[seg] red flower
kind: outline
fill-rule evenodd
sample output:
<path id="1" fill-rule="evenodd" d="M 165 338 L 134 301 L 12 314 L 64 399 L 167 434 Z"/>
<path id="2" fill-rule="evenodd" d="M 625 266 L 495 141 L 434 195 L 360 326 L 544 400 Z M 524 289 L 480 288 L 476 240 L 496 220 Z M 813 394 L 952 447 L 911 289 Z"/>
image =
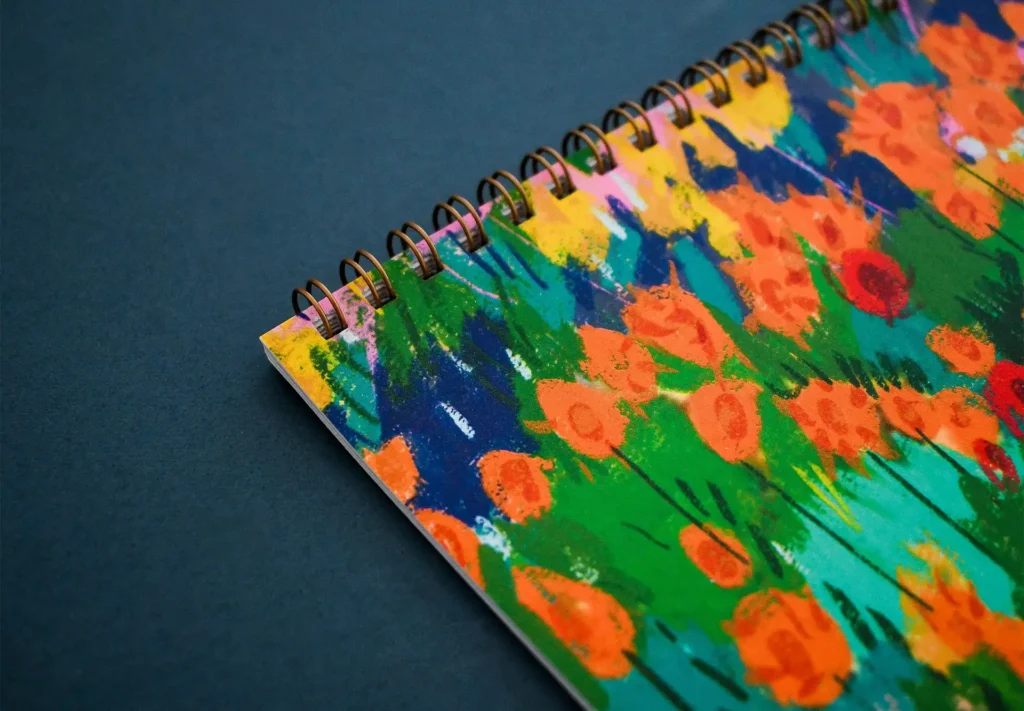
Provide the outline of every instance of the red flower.
<path id="1" fill-rule="evenodd" d="M 900 265 L 892 258 L 880 251 L 862 249 L 848 251 L 844 253 L 838 273 L 839 279 L 846 293 L 845 298 L 862 311 L 882 317 L 889 323 L 903 314 L 909 302 L 909 282 Z"/>
<path id="2" fill-rule="evenodd" d="M 850 249 L 869 249 L 875 245 L 882 228 L 882 213 L 878 211 L 870 221 L 865 214 L 863 197 L 859 182 L 855 181 L 850 202 L 834 183 L 825 180 L 826 195 L 805 195 L 792 186 L 788 188 L 790 199 L 780 206 L 793 230 L 834 263 L 840 262 L 844 252 Z"/>
<path id="3" fill-rule="evenodd" d="M 1024 437 L 1024 430 L 1022 426 L 1024 422 L 1024 366 L 1008 361 L 999 361 L 992 369 L 984 394 L 994 411 L 1015 436 L 1019 438 Z"/>
<path id="4" fill-rule="evenodd" d="M 524 454 L 502 450 L 493 450 L 482 456 L 478 463 L 483 488 L 498 509 L 514 523 L 521 523 L 530 517 L 539 517 L 552 506 L 552 498 L 549 482 L 545 473 L 553 468 L 553 463 L 549 460 Z"/>
<path id="5" fill-rule="evenodd" d="M 479 560 L 479 540 L 474 531 L 461 521 L 450 515 L 437 510 L 422 509 L 414 513 L 419 522 L 480 587 L 484 586 Z"/>
<path id="6" fill-rule="evenodd" d="M 972 456 L 974 452 L 974 443 L 979 439 L 991 442 L 997 441 L 999 434 L 999 421 L 990 411 L 984 399 L 967 388 L 955 387 L 939 391 L 932 398 L 932 402 L 941 419 L 941 427 L 935 438 L 936 442 L 945 445 L 966 456 Z"/>
<path id="7" fill-rule="evenodd" d="M 1015 491 L 1019 488 L 1020 480 L 1016 467 L 1005 451 L 999 445 L 979 439 L 974 441 L 975 458 L 988 478 L 1002 490 L 1009 480 L 1010 491 Z"/>

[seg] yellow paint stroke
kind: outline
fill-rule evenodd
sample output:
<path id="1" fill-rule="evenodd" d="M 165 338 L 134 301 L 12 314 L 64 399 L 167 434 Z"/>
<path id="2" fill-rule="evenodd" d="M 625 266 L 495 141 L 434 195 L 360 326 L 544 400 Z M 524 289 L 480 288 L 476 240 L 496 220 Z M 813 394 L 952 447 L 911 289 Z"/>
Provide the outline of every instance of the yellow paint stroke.
<path id="1" fill-rule="evenodd" d="M 646 230 L 667 236 L 673 232 L 695 229 L 707 221 L 710 244 L 721 254 L 728 257 L 740 256 L 742 252 L 736 239 L 737 225 L 726 213 L 715 206 L 695 183 L 689 170 L 681 140 L 691 143 L 690 126 L 680 131 L 680 141 L 662 141 L 641 153 L 628 141 L 632 129 L 627 126 L 608 135 L 608 139 L 627 179 L 647 206 L 638 214 Z M 667 130 L 678 131 L 673 125 Z"/>
<path id="2" fill-rule="evenodd" d="M 827 505 L 837 514 L 842 521 L 858 532 L 862 530 L 843 498 L 835 488 L 821 468 L 815 465 L 811 465 L 811 469 L 819 483 L 823 486 L 825 490 L 814 481 L 810 477 L 806 471 L 798 467 L 793 467 L 793 469 L 805 484 Z"/>
<path id="3" fill-rule="evenodd" d="M 323 345 L 324 341 L 318 332 L 306 322 L 294 317 L 277 328 L 263 335 L 261 340 L 278 360 L 297 385 L 310 399 L 321 410 L 334 400 L 334 394 L 329 385 L 313 365 L 310 355 L 315 347 L 326 357 L 328 368 L 332 369 L 339 363 Z"/>
<path id="4" fill-rule="evenodd" d="M 553 262 L 563 266 L 572 258 L 592 269 L 596 268 L 595 263 L 603 262 L 607 255 L 610 236 L 610 230 L 594 215 L 594 209 L 600 209 L 595 197 L 582 190 L 578 190 L 560 200 L 547 190 L 527 183 L 525 187 L 535 215 L 520 226 L 542 253 Z"/>

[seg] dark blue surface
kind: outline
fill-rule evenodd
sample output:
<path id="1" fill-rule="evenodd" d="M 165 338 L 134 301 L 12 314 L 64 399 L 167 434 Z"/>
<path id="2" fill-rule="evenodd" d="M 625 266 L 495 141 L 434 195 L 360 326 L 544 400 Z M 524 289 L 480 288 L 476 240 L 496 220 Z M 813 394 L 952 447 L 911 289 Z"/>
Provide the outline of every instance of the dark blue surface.
<path id="1" fill-rule="evenodd" d="M 257 337 L 289 314 L 288 292 L 309 275 L 336 284 L 337 261 L 361 245 L 382 253 L 386 231 L 408 219 L 427 224 L 432 204 L 454 192 L 472 196 L 479 176 L 518 165 L 521 155 L 627 98 L 788 9 L 792 0 L 614 3 L 524 1 L 511 3 L 312 2 L 37 2 L 8 0 L 2 9 L 2 413 L 2 512 L 2 704 L 4 708 L 572 708 L 572 702 L 406 522 L 264 359 Z"/>

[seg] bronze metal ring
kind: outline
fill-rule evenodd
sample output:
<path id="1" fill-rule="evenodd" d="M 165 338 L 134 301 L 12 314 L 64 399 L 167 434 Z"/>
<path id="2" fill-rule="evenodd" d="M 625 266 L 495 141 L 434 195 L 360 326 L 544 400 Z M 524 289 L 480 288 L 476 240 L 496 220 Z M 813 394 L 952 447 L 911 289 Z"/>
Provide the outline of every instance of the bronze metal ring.
<path id="1" fill-rule="evenodd" d="M 767 63 L 757 47 L 745 40 L 738 40 L 722 49 L 716 57 L 715 62 L 724 68 L 728 67 L 733 56 L 738 56 L 744 60 L 747 66 L 749 76 L 745 79 L 750 86 L 757 86 L 768 80 L 768 70 Z"/>
<path id="2" fill-rule="evenodd" d="M 672 104 L 676 113 L 672 123 L 680 129 L 693 123 L 695 119 L 691 105 L 684 89 L 680 84 L 672 80 L 663 80 L 647 88 L 641 99 L 641 105 L 648 109 L 654 108 L 657 104 L 656 99 L 659 94 Z M 685 106 L 685 114 L 682 107 L 677 102 L 677 98 L 681 98 Z"/>
<path id="3" fill-rule="evenodd" d="M 320 318 L 326 332 L 326 338 L 332 338 L 334 334 L 333 329 L 329 322 L 325 313 L 315 298 L 305 289 L 298 287 L 292 290 L 291 298 L 294 311 L 297 316 L 302 315 L 303 311 L 299 305 L 298 297 L 302 296 L 312 304 Z"/>
<path id="4" fill-rule="evenodd" d="M 719 65 L 707 59 L 703 59 L 686 68 L 680 76 L 679 83 L 685 88 L 691 87 L 699 73 L 707 80 L 713 91 L 712 104 L 716 106 L 722 106 L 730 102 L 732 98 L 727 76 Z M 720 88 L 715 81 L 715 73 L 721 78 L 724 86 Z"/>
<path id="5" fill-rule="evenodd" d="M 802 62 L 802 46 L 799 36 L 790 26 L 780 22 L 773 22 L 761 28 L 753 35 L 751 40 L 754 45 L 763 48 L 769 35 L 775 38 L 783 48 L 784 57 L 783 61 L 784 67 L 791 68 Z"/>
<path id="6" fill-rule="evenodd" d="M 526 195 L 524 187 L 514 175 L 505 170 L 498 170 L 489 177 L 483 178 L 477 186 L 477 201 L 482 204 L 486 202 L 483 195 L 484 185 L 488 186 L 491 200 L 495 200 L 499 192 L 509 206 L 514 224 L 519 224 L 532 216 L 532 210 Z M 498 178 L 504 178 L 510 181 L 522 197 L 526 210 L 526 215 L 520 216 L 516 202 L 506 188 L 499 182 Z"/>
<path id="7" fill-rule="evenodd" d="M 520 165 L 520 175 L 524 180 L 528 178 L 528 164 L 536 173 L 539 165 L 543 165 L 554 181 L 555 196 L 560 199 L 565 197 L 574 192 L 576 188 L 572 180 L 568 166 L 561 154 L 549 146 L 542 146 L 533 152 L 526 155 Z M 550 162 L 544 159 L 542 155 L 550 155 L 563 169 L 564 181 L 557 176 Z"/>
<path id="8" fill-rule="evenodd" d="M 484 246 L 485 241 L 478 245 L 474 245 L 472 234 L 468 225 L 461 214 L 452 206 L 446 203 L 439 203 L 435 205 L 432 218 L 435 226 L 438 230 L 442 228 L 438 219 L 438 215 L 440 211 L 445 211 L 448 220 L 445 226 L 452 224 L 452 217 L 459 224 L 465 236 L 466 242 L 465 250 L 471 253 Z"/>
<path id="9" fill-rule="evenodd" d="M 633 127 L 636 138 L 636 146 L 638 150 L 643 151 L 655 145 L 656 141 L 654 137 L 653 127 L 650 120 L 642 106 L 632 101 L 623 101 L 619 105 L 608 110 L 603 117 L 602 126 L 605 131 L 613 130 L 621 124 L 615 119 L 623 118 Z M 643 131 L 637 123 L 634 116 L 628 113 L 625 109 L 631 109 L 636 112 L 638 117 L 642 118 L 647 126 L 647 132 Z"/>
<path id="10" fill-rule="evenodd" d="M 387 247 L 389 256 L 395 257 L 394 240 L 397 236 L 403 243 L 403 251 L 407 248 L 412 251 L 419 264 L 423 281 L 431 278 L 443 270 L 444 266 L 435 247 L 428 233 L 420 226 L 412 222 L 407 222 L 402 225 L 401 230 L 390 230 L 387 237 Z M 426 261 L 416 244 L 404 231 L 408 228 L 415 230 L 426 243 L 434 261 L 434 268 L 432 272 L 428 269 Z"/>
<path id="11" fill-rule="evenodd" d="M 869 21 L 869 15 L 868 0 L 842 0 L 846 6 L 850 15 L 850 32 L 856 32 L 865 27 Z M 832 12 L 831 5 L 831 0 L 818 0 L 818 4 L 830 15 L 835 22 L 835 13 Z"/>
<path id="12" fill-rule="evenodd" d="M 806 18 L 815 26 L 819 48 L 829 49 L 834 46 L 836 38 L 831 21 L 831 17 L 818 5 L 808 4 L 795 9 L 785 18 L 785 23 L 792 27 L 794 32 L 798 33 L 798 26 L 801 18 Z"/>
<path id="13" fill-rule="evenodd" d="M 595 125 L 590 123 L 586 123 L 567 132 L 562 141 L 562 152 L 569 155 L 569 139 L 573 138 L 573 152 L 579 149 L 581 141 L 586 144 L 594 156 L 596 173 L 603 174 L 617 167 L 610 145 L 604 132 Z M 589 130 L 594 133 L 600 142 L 604 145 L 606 153 L 600 154 L 597 145 L 585 132 Z"/>
<path id="14" fill-rule="evenodd" d="M 364 249 L 357 249 L 355 253 L 355 261 L 357 262 L 364 257 L 370 262 L 380 275 L 385 286 L 389 294 L 389 301 L 397 298 L 397 295 L 389 278 L 380 262 L 370 253 Z"/>
<path id="15" fill-rule="evenodd" d="M 348 325 L 338 302 L 331 291 L 320 281 L 314 278 L 307 280 L 306 290 L 312 293 L 314 288 L 319 289 L 325 295 L 337 314 L 341 330 L 347 329 Z"/>

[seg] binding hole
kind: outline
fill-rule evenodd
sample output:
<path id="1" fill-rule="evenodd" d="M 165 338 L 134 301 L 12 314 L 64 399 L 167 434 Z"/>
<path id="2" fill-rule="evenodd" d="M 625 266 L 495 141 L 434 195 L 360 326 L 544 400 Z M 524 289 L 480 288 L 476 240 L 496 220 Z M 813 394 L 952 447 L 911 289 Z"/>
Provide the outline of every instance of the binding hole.
<path id="1" fill-rule="evenodd" d="M 320 326 L 313 325 L 324 338 L 332 338 L 334 333 L 325 313 L 319 303 L 307 290 L 297 286 L 292 292 L 291 298 L 294 312 L 298 316 L 304 317 L 303 309 L 300 308 L 298 299 L 300 295 L 307 300 L 314 308 L 320 318 Z"/>
<path id="2" fill-rule="evenodd" d="M 807 4 L 796 9 L 785 19 L 785 23 L 791 26 L 795 32 L 799 33 L 799 25 L 801 18 L 807 19 L 815 26 L 817 46 L 823 49 L 830 49 L 834 47 L 836 39 L 831 17 L 824 9 L 817 5 Z"/>
<path id="3" fill-rule="evenodd" d="M 608 110 L 603 117 L 602 126 L 605 131 L 611 131 L 621 125 L 620 119 L 624 120 L 630 124 L 634 131 L 635 147 L 642 152 L 655 145 L 656 141 L 654 137 L 653 127 L 650 120 L 642 106 L 632 101 L 625 101 Z M 642 118 L 647 128 L 645 132 L 636 121 L 637 117 Z M 635 116 L 630 114 L 626 109 L 630 109 L 636 112 Z"/>
<path id="4" fill-rule="evenodd" d="M 865 27 L 869 21 L 869 15 L 868 0 L 842 0 L 846 6 L 849 17 L 848 23 L 851 32 L 857 32 Z M 818 3 L 832 19 L 833 23 L 839 23 L 838 15 L 832 11 L 831 4 L 831 0 L 818 0 Z"/>
<path id="5" fill-rule="evenodd" d="M 490 200 L 495 200 L 499 194 L 504 197 L 514 224 L 518 225 L 532 216 L 532 209 L 526 196 L 526 192 L 523 186 L 515 176 L 505 170 L 498 170 L 489 177 L 483 178 L 477 186 L 477 201 L 482 204 L 487 201 L 484 197 L 484 187 L 489 188 Z M 515 188 L 523 199 L 520 201 L 514 200 L 512 196 L 499 180 L 501 178 L 507 179 Z M 519 207 L 521 203 L 524 208 L 521 214 Z"/>
<path id="6" fill-rule="evenodd" d="M 874 5 L 880 10 L 885 13 L 889 13 L 897 9 L 898 9 L 898 0 L 875 0 Z"/>
<path id="7" fill-rule="evenodd" d="M 395 237 L 402 241 L 403 245 L 402 252 L 407 248 L 413 253 L 420 268 L 420 273 L 423 280 L 430 279 L 445 268 L 434 245 L 429 236 L 423 228 L 412 222 L 407 222 L 402 225 L 401 230 L 393 230 L 389 231 L 386 244 L 389 256 L 395 257 L 394 241 Z M 427 245 L 433 262 L 433 270 L 428 269 L 427 262 L 421 251 L 405 231 L 408 227 L 415 230 Z"/>
<path id="8" fill-rule="evenodd" d="M 768 36 L 774 37 L 782 47 L 784 56 L 783 65 L 787 68 L 791 68 L 802 62 L 802 47 L 800 38 L 793 28 L 781 22 L 773 22 L 759 29 L 753 36 L 751 40 L 754 45 L 763 48 L 767 42 Z"/>
<path id="9" fill-rule="evenodd" d="M 552 191 L 557 198 L 561 199 L 573 193 L 576 188 L 573 182 L 567 165 L 561 154 L 548 146 L 542 146 L 524 157 L 520 165 L 520 176 L 525 180 L 538 171 L 540 166 L 544 167 L 551 177 L 553 182 Z M 559 164 L 563 172 L 562 177 L 556 174 L 552 164 L 542 156 L 549 155 Z"/>
<path id="10" fill-rule="evenodd" d="M 604 132 L 592 123 L 586 123 L 567 132 L 562 141 L 562 152 L 567 155 L 580 149 L 581 141 L 590 149 L 594 157 L 595 170 L 599 174 L 604 174 L 616 167 L 611 147 Z M 600 152 L 596 143 L 587 135 L 586 131 L 591 131 L 605 147 L 605 154 Z M 573 142 L 572 151 L 570 152 L 569 145 L 570 137 Z"/>
<path id="11" fill-rule="evenodd" d="M 712 104 L 718 108 L 730 102 L 732 97 L 727 77 L 719 65 L 709 59 L 703 59 L 686 68 L 680 76 L 679 83 L 685 88 L 690 88 L 700 74 L 712 88 L 713 93 L 710 99 Z M 716 75 L 721 78 L 723 86 L 719 87 L 715 80 Z"/>
<path id="12" fill-rule="evenodd" d="M 641 99 L 641 105 L 648 110 L 655 108 L 659 103 L 657 99 L 659 95 L 672 104 L 674 112 L 673 124 L 679 128 L 683 128 L 693 123 L 695 119 L 690 102 L 682 86 L 677 82 L 670 80 L 663 80 L 648 87 Z M 685 106 L 685 111 L 676 100 L 680 98 Z"/>
<path id="13" fill-rule="evenodd" d="M 449 199 L 449 203 L 439 203 L 434 206 L 432 218 L 435 229 L 440 230 L 452 224 L 454 220 L 460 226 L 465 244 L 457 237 L 455 238 L 460 247 L 470 253 L 474 252 L 487 244 L 487 239 L 482 239 L 478 245 L 474 240 L 474 233 L 462 216 L 450 203 L 453 198 L 463 199 L 458 196 L 454 196 Z M 481 234 L 483 229 L 478 213 L 473 209 L 471 213 L 476 221 Z M 445 213 L 446 221 L 444 225 L 440 224 L 439 216 Z"/>
<path id="14" fill-rule="evenodd" d="M 323 293 L 332 306 L 338 322 L 338 332 L 348 329 L 348 325 L 338 302 L 331 291 L 321 282 L 314 278 L 307 280 L 306 290 L 312 293 L 315 288 Z M 328 324 L 333 328 L 334 324 L 332 323 L 328 312 L 327 316 Z"/>
<path id="15" fill-rule="evenodd" d="M 732 58 L 737 56 L 744 60 L 747 67 L 747 74 L 744 78 L 748 85 L 755 87 L 768 80 L 768 64 L 756 46 L 745 40 L 738 40 L 722 49 L 716 57 L 715 62 L 724 68 L 729 68 Z"/>
<path id="16" fill-rule="evenodd" d="M 397 296 L 386 273 L 375 257 L 365 250 L 360 249 L 355 252 L 355 259 L 347 258 L 343 259 L 339 267 L 339 272 L 343 285 L 347 285 L 350 281 L 347 277 L 348 266 L 356 272 L 370 292 L 373 298 L 370 302 L 373 308 L 379 308 L 390 301 L 394 300 Z M 378 286 L 364 268 L 358 263 L 360 259 L 366 257 L 381 276 L 388 295 L 388 299 L 382 299 Z"/>

